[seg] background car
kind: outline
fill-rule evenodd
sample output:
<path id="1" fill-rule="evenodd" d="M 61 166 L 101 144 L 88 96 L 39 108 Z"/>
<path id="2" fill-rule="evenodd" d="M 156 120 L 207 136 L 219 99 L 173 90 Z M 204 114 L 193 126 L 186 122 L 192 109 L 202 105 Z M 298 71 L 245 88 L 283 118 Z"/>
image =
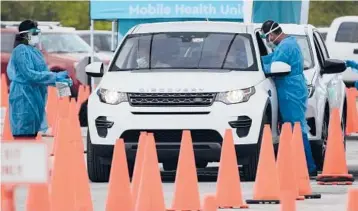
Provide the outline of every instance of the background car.
<path id="1" fill-rule="evenodd" d="M 95 51 L 105 53 L 112 56 L 113 55 L 113 51 L 111 50 L 112 40 L 112 31 L 96 30 L 94 32 L 94 41 Z M 76 33 L 90 45 L 90 30 L 77 30 Z M 117 46 L 117 31 L 114 35 L 114 51 Z"/>
<path id="2" fill-rule="evenodd" d="M 345 16 L 334 19 L 330 26 L 329 33 L 328 31 L 326 42 L 330 55 L 335 58 L 345 60 L 353 60 L 358 61 L 358 16 Z M 342 75 L 343 79 L 346 83 L 348 87 L 353 86 L 355 81 L 358 81 L 358 73 L 352 71 L 349 67 Z"/>
<path id="3" fill-rule="evenodd" d="M 81 81 L 76 72 L 76 66 L 79 61 L 85 57 L 89 57 L 91 53 L 91 47 L 75 33 L 73 33 L 75 29 L 67 27 L 58 27 L 51 25 L 50 26 L 44 25 L 38 25 L 41 30 L 40 48 L 51 71 L 56 71 L 67 70 L 75 85 L 71 86 L 72 96 L 76 97 L 78 93 L 78 88 L 81 83 Z M 6 73 L 7 66 L 13 47 L 15 36 L 18 31 L 15 23 L 14 25 L 10 26 L 1 25 L 6 28 L 1 28 L 1 73 Z M 104 54 L 95 54 L 100 60 L 106 64 L 108 64 L 110 57 Z"/>
<path id="4" fill-rule="evenodd" d="M 199 21 L 142 24 L 129 32 L 125 37 L 110 63 L 109 69 L 105 72 L 100 62 L 92 63 L 85 69 L 90 76 L 103 77 L 100 83 L 88 99 L 87 163 L 89 176 L 92 181 L 107 181 L 110 169 L 110 162 L 115 141 L 119 137 L 125 140 L 128 165 L 132 171 L 140 131 L 149 131 L 154 134 L 157 145 L 159 162 L 163 163 L 164 170 L 176 170 L 182 130 L 191 130 L 197 168 L 204 168 L 210 162 L 219 162 L 220 151 L 225 129 L 232 129 L 237 158 L 242 167 L 243 179 L 251 181 L 255 179 L 263 129 L 264 124 L 271 124 L 274 148 L 277 149 L 280 120 L 278 108 L 276 87 L 270 75 L 265 75 L 262 69 L 261 56 L 267 55 L 271 51 L 265 44 L 265 40 L 260 37 L 261 24 L 249 24 L 225 22 Z M 338 106 L 343 117 L 345 113 L 345 86 L 338 74 L 346 69 L 344 61 L 332 60 L 326 53 L 325 45 L 316 29 L 310 25 L 282 24 L 285 33 L 296 37 L 304 55 L 304 72 L 309 92 L 308 108 L 306 114 L 309 126 L 309 136 L 320 167 L 324 159 L 319 159 L 324 154 L 326 137 L 323 133 L 328 130 L 327 125 L 331 109 Z M 285 68 L 271 68 L 271 74 L 291 71 Z M 138 61 L 150 55 L 152 60 L 140 67 Z M 344 118 L 342 118 L 342 127 L 344 127 Z"/>

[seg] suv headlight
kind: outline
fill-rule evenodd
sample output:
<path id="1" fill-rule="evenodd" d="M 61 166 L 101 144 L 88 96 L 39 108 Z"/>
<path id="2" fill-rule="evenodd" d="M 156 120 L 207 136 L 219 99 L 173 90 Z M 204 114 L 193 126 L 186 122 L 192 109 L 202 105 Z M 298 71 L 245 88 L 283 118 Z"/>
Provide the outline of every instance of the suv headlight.
<path id="1" fill-rule="evenodd" d="M 101 102 L 108 104 L 115 105 L 119 104 L 123 102 L 128 102 L 127 94 L 122 92 L 117 92 L 117 91 L 100 88 L 99 88 L 97 92 L 97 94 L 99 97 Z"/>
<path id="2" fill-rule="evenodd" d="M 315 87 L 311 85 L 308 85 L 308 98 L 311 98 L 313 95 L 315 91 Z"/>
<path id="3" fill-rule="evenodd" d="M 235 104 L 239 103 L 246 102 L 250 99 L 251 96 L 255 94 L 255 89 L 254 87 L 250 87 L 250 88 L 239 90 L 234 90 L 232 91 L 219 93 L 216 98 L 216 101 L 225 103 L 226 104 Z"/>

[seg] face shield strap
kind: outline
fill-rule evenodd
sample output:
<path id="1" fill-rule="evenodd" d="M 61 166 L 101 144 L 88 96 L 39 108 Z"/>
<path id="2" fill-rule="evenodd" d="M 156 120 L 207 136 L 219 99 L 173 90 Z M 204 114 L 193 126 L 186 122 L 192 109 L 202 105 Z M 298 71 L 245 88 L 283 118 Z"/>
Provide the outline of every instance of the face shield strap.
<path id="1" fill-rule="evenodd" d="M 30 35 L 34 35 L 35 36 L 40 34 L 41 32 L 41 30 L 36 28 L 34 28 L 32 29 L 19 32 L 19 34 L 29 33 Z"/>

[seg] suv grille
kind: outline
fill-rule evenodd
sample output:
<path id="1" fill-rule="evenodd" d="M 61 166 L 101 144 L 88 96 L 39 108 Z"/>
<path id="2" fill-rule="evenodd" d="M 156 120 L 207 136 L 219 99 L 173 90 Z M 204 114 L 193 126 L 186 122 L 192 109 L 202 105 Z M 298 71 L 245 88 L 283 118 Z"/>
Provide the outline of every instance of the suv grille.
<path id="1" fill-rule="evenodd" d="M 129 103 L 133 106 L 211 106 L 215 99 L 217 93 L 128 93 Z"/>

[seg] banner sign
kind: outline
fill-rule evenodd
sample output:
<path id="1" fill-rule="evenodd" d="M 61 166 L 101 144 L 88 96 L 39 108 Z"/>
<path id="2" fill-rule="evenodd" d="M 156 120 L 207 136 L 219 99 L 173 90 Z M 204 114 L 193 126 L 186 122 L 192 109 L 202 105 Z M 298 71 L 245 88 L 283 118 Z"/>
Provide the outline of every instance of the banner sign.
<path id="1" fill-rule="evenodd" d="M 243 0 L 233 1 L 102 1 L 94 0 L 90 2 L 90 11 L 91 19 L 132 19 L 170 18 L 202 18 L 231 19 L 243 19 L 244 13 L 244 4 Z"/>

